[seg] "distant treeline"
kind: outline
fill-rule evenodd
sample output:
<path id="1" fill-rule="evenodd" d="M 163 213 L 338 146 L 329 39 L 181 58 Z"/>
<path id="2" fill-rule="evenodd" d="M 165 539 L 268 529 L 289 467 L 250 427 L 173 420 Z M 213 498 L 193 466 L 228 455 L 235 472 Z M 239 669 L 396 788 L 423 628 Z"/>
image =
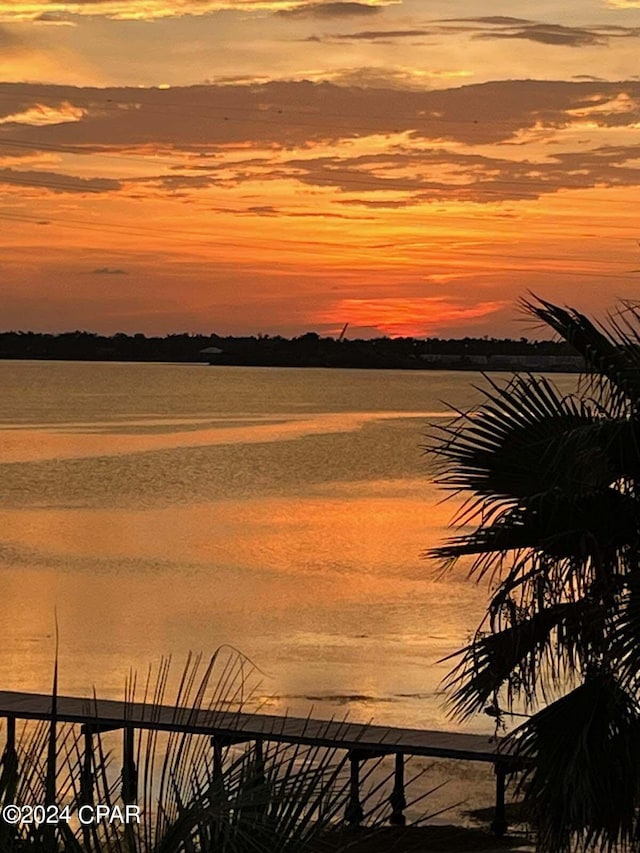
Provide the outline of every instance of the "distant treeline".
<path id="1" fill-rule="evenodd" d="M 481 338 L 466 337 L 461 339 L 417 338 L 338 339 L 320 336 L 312 332 L 290 339 L 279 336 L 262 335 L 246 337 L 226 337 L 217 335 L 171 334 L 164 337 L 148 337 L 140 333 L 129 335 L 120 332 L 108 337 L 83 330 L 58 334 L 27 332 L 0 332 L 0 358 L 11 359 L 189 362 L 209 362 L 219 364 L 256 366 L 306 366 L 421 369 L 439 367 L 475 367 L 500 363 L 505 368 L 512 359 L 514 364 L 545 361 L 561 363 L 575 355 L 575 351 L 565 342 L 485 337 Z"/>

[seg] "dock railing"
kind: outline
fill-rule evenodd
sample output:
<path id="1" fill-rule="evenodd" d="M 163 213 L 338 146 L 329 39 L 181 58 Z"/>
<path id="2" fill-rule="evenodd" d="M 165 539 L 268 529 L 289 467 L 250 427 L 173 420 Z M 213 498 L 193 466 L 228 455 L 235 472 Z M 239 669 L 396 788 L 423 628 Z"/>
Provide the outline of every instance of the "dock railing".
<path id="1" fill-rule="evenodd" d="M 389 798 L 391 808 L 390 823 L 401 826 L 405 824 L 405 757 L 414 756 L 488 763 L 493 764 L 496 778 L 495 810 L 491 828 L 499 838 L 506 833 L 505 792 L 507 775 L 516 768 L 515 760 L 496 737 L 481 734 L 383 726 L 349 722 L 197 708 L 177 707 L 111 700 L 56 696 L 54 711 L 51 694 L 0 691 L 0 718 L 6 718 L 6 738 L 2 760 L 2 775 L 17 772 L 16 720 L 51 721 L 54 714 L 56 722 L 82 725 L 84 749 L 83 800 L 91 800 L 91 772 L 95 735 L 117 730 L 123 732 L 122 755 L 121 796 L 124 803 L 135 804 L 138 792 L 138 775 L 135 762 L 134 737 L 136 729 L 184 733 L 208 737 L 211 743 L 214 773 L 222 771 L 224 748 L 235 744 L 253 743 L 258 761 L 265 742 L 306 745 L 344 751 L 348 754 L 350 769 L 350 791 L 345 813 L 345 821 L 356 826 L 363 820 L 360 773 L 363 762 L 383 756 L 393 756 L 395 760 L 393 789 Z"/>

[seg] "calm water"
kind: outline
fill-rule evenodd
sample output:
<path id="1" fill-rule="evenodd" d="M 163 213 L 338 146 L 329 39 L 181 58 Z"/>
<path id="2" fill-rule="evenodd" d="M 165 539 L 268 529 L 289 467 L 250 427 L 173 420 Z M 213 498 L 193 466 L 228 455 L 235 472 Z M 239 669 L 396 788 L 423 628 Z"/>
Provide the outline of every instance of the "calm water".
<path id="1" fill-rule="evenodd" d="M 462 570 L 441 580 L 419 554 L 442 538 L 454 504 L 440 505 L 421 446 L 427 425 L 451 417 L 450 406 L 468 407 L 481 397 L 470 385 L 484 381 L 477 373 L 255 369 L 186 365 L 0 362 L 0 546 L 2 650 L 0 654 L 0 684 L 4 689 L 47 690 L 52 678 L 54 607 L 60 624 L 61 692 L 120 697 L 128 669 L 143 670 L 169 652 L 179 661 L 190 650 L 209 652 L 228 642 L 252 658 L 264 672 L 260 693 L 269 711 L 335 716 L 405 725 L 450 727 L 436 689 L 447 668 L 436 661 L 461 645 L 482 617 L 486 591 L 467 581 Z M 490 732 L 490 721 L 479 720 L 468 728 Z M 574 377 L 558 377 L 561 387 L 572 388 Z"/>

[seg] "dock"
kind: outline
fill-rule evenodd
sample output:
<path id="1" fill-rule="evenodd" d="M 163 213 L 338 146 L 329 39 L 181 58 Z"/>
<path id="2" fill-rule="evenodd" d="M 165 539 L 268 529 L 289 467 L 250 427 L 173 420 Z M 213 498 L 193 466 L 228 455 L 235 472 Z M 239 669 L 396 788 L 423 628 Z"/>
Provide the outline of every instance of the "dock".
<path id="1" fill-rule="evenodd" d="M 404 757 L 413 756 L 492 763 L 496 777 L 496 801 L 492 830 L 500 837 L 506 832 L 505 805 L 506 776 L 515 768 L 514 760 L 496 738 L 480 734 L 394 727 L 347 722 L 199 708 L 178 707 L 100 699 L 57 696 L 54 704 L 51 694 L 0 691 L 0 718 L 6 718 L 6 741 L 2 761 L 5 767 L 10 760 L 16 761 L 15 733 L 17 720 L 51 721 L 80 725 L 85 736 L 85 750 L 92 750 L 92 735 L 108 731 L 123 730 L 122 797 L 125 802 L 135 803 L 137 794 L 137 772 L 134 759 L 134 735 L 136 730 L 152 730 L 205 736 L 210 738 L 215 766 L 221 767 L 223 748 L 234 744 L 253 743 L 260 754 L 264 742 L 305 745 L 346 751 L 350 764 L 350 796 L 345 815 L 347 822 L 357 825 L 363 817 L 360 801 L 360 768 L 365 761 L 387 755 L 395 757 L 394 787 L 389 799 L 392 810 L 390 823 L 404 826 L 405 792 Z"/>

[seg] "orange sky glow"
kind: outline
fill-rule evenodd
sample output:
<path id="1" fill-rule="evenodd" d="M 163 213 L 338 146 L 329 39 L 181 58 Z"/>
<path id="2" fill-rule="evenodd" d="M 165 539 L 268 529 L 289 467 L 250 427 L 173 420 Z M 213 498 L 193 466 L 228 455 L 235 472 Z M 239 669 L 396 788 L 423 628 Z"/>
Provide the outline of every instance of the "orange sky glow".
<path id="1" fill-rule="evenodd" d="M 71 2 L 0 0 L 0 218 L 2 329 L 123 331 L 156 334 L 184 331 L 225 334 L 336 334 L 348 321 L 351 335 L 535 335 L 515 306 L 528 291 L 601 315 L 620 298 L 636 298 L 640 273 L 638 211 L 640 108 L 640 3 L 633 0 L 543 0 L 535 5 L 499 0 L 351 0 L 99 0 Z"/>

